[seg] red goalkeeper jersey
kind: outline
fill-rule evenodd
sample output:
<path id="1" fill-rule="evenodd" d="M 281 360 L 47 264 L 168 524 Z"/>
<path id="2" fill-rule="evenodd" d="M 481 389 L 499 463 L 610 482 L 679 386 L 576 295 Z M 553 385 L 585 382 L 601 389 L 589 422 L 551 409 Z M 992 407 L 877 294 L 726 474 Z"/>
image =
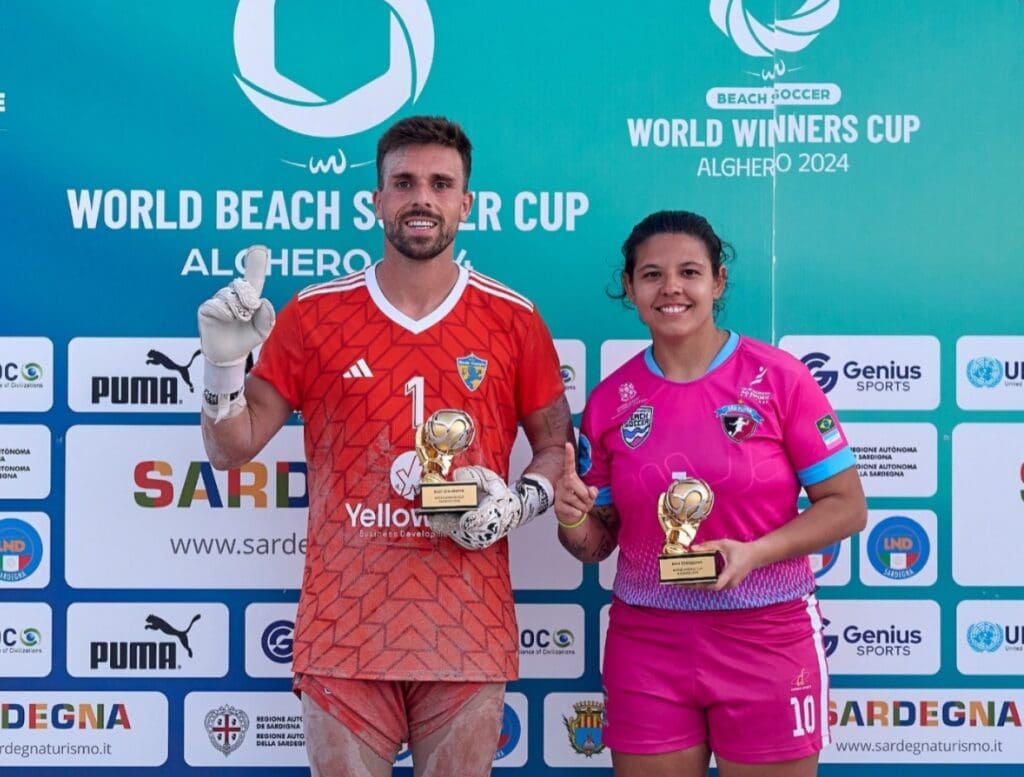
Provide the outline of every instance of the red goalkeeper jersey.
<path id="1" fill-rule="evenodd" d="M 413 507 L 421 469 L 414 451 L 415 427 L 440 408 L 465 409 L 477 427 L 475 443 L 452 465 L 481 464 L 507 478 L 509 456 L 521 418 L 552 403 L 563 391 L 557 356 L 549 332 L 532 303 L 496 281 L 462 267 L 455 287 L 438 309 L 423 319 L 411 320 L 385 300 L 371 267 L 365 272 L 305 289 L 283 308 L 252 372 L 273 385 L 303 416 L 309 488 L 308 549 L 294 638 L 294 672 L 361 679 L 502 681 L 518 676 L 518 638 L 508 566 L 508 544 L 505 539 L 482 551 L 468 551 L 434 532 Z"/>

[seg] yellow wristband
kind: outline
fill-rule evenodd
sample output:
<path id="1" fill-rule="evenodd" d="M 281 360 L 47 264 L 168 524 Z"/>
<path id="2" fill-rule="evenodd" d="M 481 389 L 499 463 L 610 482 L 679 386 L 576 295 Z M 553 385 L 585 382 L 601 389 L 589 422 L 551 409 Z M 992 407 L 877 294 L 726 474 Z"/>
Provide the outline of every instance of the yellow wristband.
<path id="1" fill-rule="evenodd" d="M 556 520 L 559 526 L 565 529 L 572 529 L 577 527 L 581 525 L 589 518 L 589 512 L 583 512 L 579 520 L 574 523 L 570 524 L 563 523 Z"/>

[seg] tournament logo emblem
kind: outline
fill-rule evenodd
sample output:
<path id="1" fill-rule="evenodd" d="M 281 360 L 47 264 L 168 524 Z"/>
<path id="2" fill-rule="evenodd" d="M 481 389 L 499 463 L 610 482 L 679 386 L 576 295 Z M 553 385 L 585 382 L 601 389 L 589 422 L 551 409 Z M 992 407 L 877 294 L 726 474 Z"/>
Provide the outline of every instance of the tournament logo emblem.
<path id="1" fill-rule="evenodd" d="M 758 57 L 773 57 L 777 51 L 796 52 L 805 48 L 814 41 L 820 32 L 835 20 L 839 9 L 839 0 L 806 0 L 790 18 L 777 18 L 771 25 L 766 25 L 745 9 L 743 0 L 711 0 L 710 13 L 715 25 L 747 55 Z"/>
<path id="2" fill-rule="evenodd" d="M 648 438 L 652 430 L 653 414 L 653 407 L 644 405 L 634 410 L 630 417 L 621 427 L 622 439 L 628 447 L 635 449 Z"/>
<path id="3" fill-rule="evenodd" d="M 520 742 L 521 736 L 521 723 L 517 714 L 511 706 L 504 703 L 502 723 L 497 749 L 494 757 L 495 761 L 503 759 L 512 753 Z"/>
<path id="4" fill-rule="evenodd" d="M 966 369 L 967 378 L 972 385 L 979 388 L 992 388 L 998 386 L 1004 375 L 1004 371 L 1001 362 L 990 357 L 978 357 L 969 362 Z"/>
<path id="5" fill-rule="evenodd" d="M 589 758 L 600 753 L 606 748 L 602 740 L 602 725 L 604 713 L 604 703 L 599 701 L 581 701 L 573 705 L 575 714 L 572 718 L 563 716 L 563 721 L 567 730 L 570 744 L 574 751 Z"/>
<path id="6" fill-rule="evenodd" d="M 213 747 L 227 756 L 240 747 L 243 742 L 249 726 L 249 718 L 245 712 L 229 705 L 224 705 L 207 713 L 204 720 L 204 724 Z"/>
<path id="7" fill-rule="evenodd" d="M 235 79 L 244 94 L 260 112 L 277 124 L 291 131 L 312 137 L 335 138 L 361 133 L 387 120 L 409 100 L 416 101 L 423 90 L 432 65 L 435 38 L 433 23 L 426 0 L 384 0 L 390 8 L 390 29 L 387 43 L 390 59 L 386 73 L 332 102 L 280 73 L 275 62 L 275 2 L 263 0 L 239 0 L 234 23 L 234 47 L 238 70 Z"/>
<path id="8" fill-rule="evenodd" d="M 763 421 L 763 417 L 752 407 L 737 404 L 720 407 L 715 412 L 721 423 L 723 429 L 727 436 L 735 442 L 743 442 L 752 436 Z"/>
<path id="9" fill-rule="evenodd" d="M 976 653 L 995 653 L 1002 645 L 1004 640 L 1003 631 L 999 625 L 989 621 L 980 621 L 970 625 L 967 630 L 966 636 L 968 644 Z"/>
<path id="10" fill-rule="evenodd" d="M 476 391 L 485 378 L 488 362 L 472 354 L 457 358 L 456 362 L 459 374 L 465 386 L 471 391 Z"/>
<path id="11" fill-rule="evenodd" d="M 637 392 L 634 385 L 630 382 L 625 382 L 619 386 L 618 390 L 619 398 L 622 403 L 626 403 L 637 396 Z"/>
<path id="12" fill-rule="evenodd" d="M 39 567 L 43 554 L 42 540 L 39 534 L 30 524 L 16 518 L 0 519 L 0 582 L 18 582 L 27 578 Z"/>
<path id="13" fill-rule="evenodd" d="M 868 557 L 871 564 L 878 573 L 892 580 L 904 580 L 912 577 L 922 570 L 930 557 L 930 543 L 927 533 L 920 524 L 906 516 L 895 515 L 880 521 L 872 530 L 867 541 Z"/>

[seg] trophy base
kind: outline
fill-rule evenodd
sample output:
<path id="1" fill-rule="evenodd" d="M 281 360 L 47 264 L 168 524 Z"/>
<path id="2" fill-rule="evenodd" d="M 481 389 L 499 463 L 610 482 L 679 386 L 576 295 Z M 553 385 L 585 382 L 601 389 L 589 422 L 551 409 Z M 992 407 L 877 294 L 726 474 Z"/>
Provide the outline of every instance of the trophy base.
<path id="1" fill-rule="evenodd" d="M 718 554 L 716 551 L 688 552 L 682 555 L 659 556 L 659 576 L 661 584 L 674 585 L 684 585 L 714 583 L 718 580 L 717 558 Z"/>
<path id="2" fill-rule="evenodd" d="M 475 482 L 444 482 L 440 483 L 421 483 L 419 504 L 417 511 L 424 514 L 450 512 L 464 512 L 477 507 L 479 503 L 479 488 Z"/>

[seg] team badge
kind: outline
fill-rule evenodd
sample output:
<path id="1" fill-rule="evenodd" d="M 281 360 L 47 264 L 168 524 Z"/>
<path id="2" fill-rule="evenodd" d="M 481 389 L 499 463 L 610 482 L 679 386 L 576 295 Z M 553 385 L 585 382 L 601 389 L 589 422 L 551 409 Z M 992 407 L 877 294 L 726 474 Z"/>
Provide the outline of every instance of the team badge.
<path id="1" fill-rule="evenodd" d="M 628 447 L 635 449 L 648 438 L 652 430 L 653 412 L 653 407 L 644 405 L 634 410 L 630 417 L 621 427 L 622 439 Z"/>
<path id="2" fill-rule="evenodd" d="M 589 758 L 600 753 L 606 748 L 602 740 L 602 725 L 604 714 L 604 703 L 599 701 L 581 701 L 572 705 L 576 715 L 570 718 L 563 715 L 563 721 L 568 732 L 570 744 L 574 751 Z"/>
<path id="3" fill-rule="evenodd" d="M 245 712 L 229 705 L 224 705 L 207 713 L 204 720 L 204 725 L 208 733 L 212 745 L 226 757 L 243 743 L 247 731 L 249 727 L 249 718 Z"/>
<path id="4" fill-rule="evenodd" d="M 485 378 L 488 362 L 471 353 L 469 355 L 457 358 L 456 362 L 459 374 L 465 386 L 471 391 L 475 391 L 481 384 Z"/>
<path id="5" fill-rule="evenodd" d="M 729 438 L 736 442 L 745 441 L 753 435 L 758 427 L 763 421 L 763 417 L 752 407 L 745 405 L 733 404 L 718 408 L 715 412 L 721 423 L 724 431 Z"/>
<path id="6" fill-rule="evenodd" d="M 578 471 L 581 476 L 585 476 L 590 470 L 592 466 L 592 448 L 589 439 L 581 432 L 579 436 L 578 455 Z"/>
<path id="7" fill-rule="evenodd" d="M 819 418 L 816 422 L 816 427 L 824 442 L 827 448 L 831 448 L 841 443 L 842 439 L 841 434 L 836 426 L 836 422 L 833 415 L 829 414 Z"/>

